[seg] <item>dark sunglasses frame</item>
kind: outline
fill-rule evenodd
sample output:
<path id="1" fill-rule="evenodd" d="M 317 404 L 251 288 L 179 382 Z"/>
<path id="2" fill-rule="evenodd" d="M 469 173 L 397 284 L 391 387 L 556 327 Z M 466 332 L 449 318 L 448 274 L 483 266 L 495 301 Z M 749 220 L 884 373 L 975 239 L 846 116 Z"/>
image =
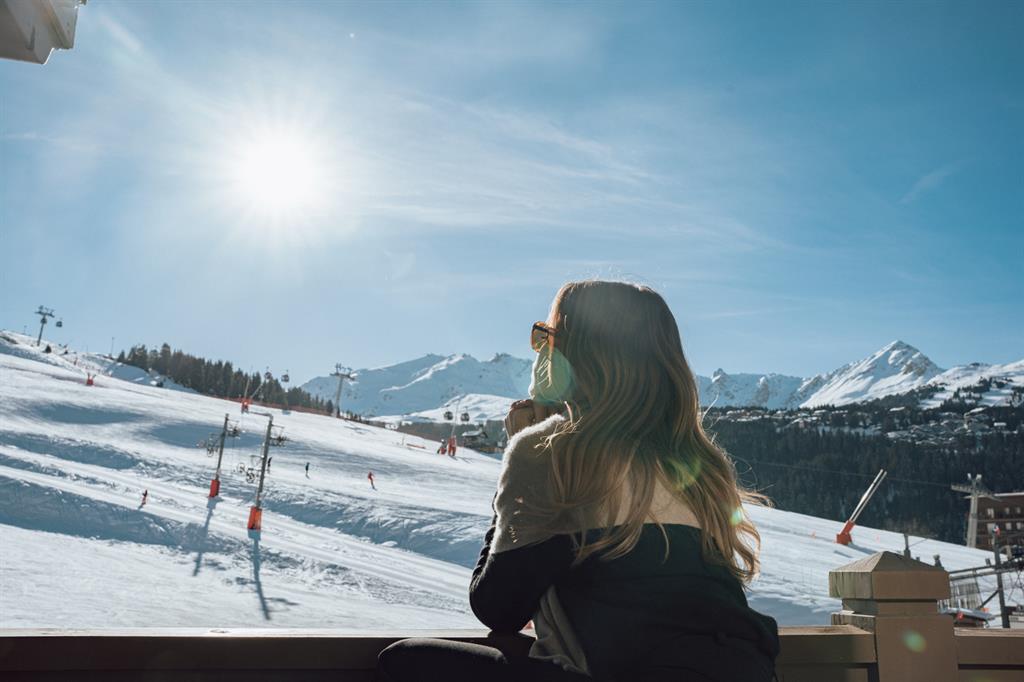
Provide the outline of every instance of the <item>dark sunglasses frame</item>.
<path id="1" fill-rule="evenodd" d="M 539 352 L 543 348 L 545 344 L 553 346 L 556 333 L 554 329 L 542 322 L 535 322 L 531 329 L 531 337 L 530 342 L 531 346 L 535 352 Z"/>

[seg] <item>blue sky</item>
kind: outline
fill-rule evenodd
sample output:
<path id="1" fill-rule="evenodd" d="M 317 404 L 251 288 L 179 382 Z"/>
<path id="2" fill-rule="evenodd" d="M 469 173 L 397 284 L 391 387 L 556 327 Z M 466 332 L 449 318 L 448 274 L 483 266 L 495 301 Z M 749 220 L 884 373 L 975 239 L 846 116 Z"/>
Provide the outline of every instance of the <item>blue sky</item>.
<path id="1" fill-rule="evenodd" d="M 897 338 L 913 344 L 943 367 L 971 361 L 1003 362 L 1023 358 L 1024 87 L 1023 6 L 1019 3 L 528 3 L 416 4 L 133 3 L 95 0 L 80 10 L 75 49 L 53 54 L 46 66 L 0 61 L 0 328 L 36 330 L 36 306 L 53 306 L 66 324 L 54 338 L 96 350 L 162 342 L 247 367 L 289 369 L 297 380 L 328 372 L 337 360 L 356 367 L 384 365 L 432 352 L 530 355 L 526 336 L 564 280 L 590 276 L 628 278 L 661 290 L 677 316 L 693 369 L 814 374 L 859 358 Z M 282 141 L 295 150 L 281 184 L 299 183 L 285 196 L 248 181 L 253 151 Z"/>

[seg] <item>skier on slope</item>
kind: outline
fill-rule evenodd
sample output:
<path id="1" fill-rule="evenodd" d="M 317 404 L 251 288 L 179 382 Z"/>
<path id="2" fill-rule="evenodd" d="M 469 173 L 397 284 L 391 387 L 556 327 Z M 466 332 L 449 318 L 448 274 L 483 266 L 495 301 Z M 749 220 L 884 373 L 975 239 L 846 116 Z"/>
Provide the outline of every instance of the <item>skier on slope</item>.
<path id="1" fill-rule="evenodd" d="M 437 453 L 443 455 L 447 453 L 447 444 L 445 439 L 442 439 L 438 448 Z"/>
<path id="2" fill-rule="evenodd" d="M 305 474 L 308 479 L 309 476 L 309 470 L 310 464 L 308 461 L 305 465 Z"/>
<path id="3" fill-rule="evenodd" d="M 456 438 L 454 435 L 449 437 L 448 442 L 448 453 L 450 457 L 455 457 L 456 451 Z"/>
<path id="4" fill-rule="evenodd" d="M 374 481 L 374 475 L 372 471 L 371 470 L 368 474 L 368 479 L 373 489 L 376 490 L 375 484 Z"/>
<path id="5" fill-rule="evenodd" d="M 145 489 L 142 495 L 142 499 L 141 501 L 140 508 L 146 504 L 148 496 L 148 489 Z"/>

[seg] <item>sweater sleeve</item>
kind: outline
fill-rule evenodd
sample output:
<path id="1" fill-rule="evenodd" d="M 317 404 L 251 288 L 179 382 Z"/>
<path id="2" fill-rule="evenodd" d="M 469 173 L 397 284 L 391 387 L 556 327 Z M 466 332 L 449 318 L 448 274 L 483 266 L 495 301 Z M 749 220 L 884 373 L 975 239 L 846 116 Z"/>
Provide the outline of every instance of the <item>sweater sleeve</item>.
<path id="1" fill-rule="evenodd" d="M 494 515 L 470 583 L 470 605 L 477 618 L 492 631 L 514 633 L 520 631 L 533 616 L 537 609 L 541 598 L 548 588 L 568 572 L 576 555 L 569 535 L 557 535 L 537 544 L 497 553 L 490 552 L 498 515 Z"/>

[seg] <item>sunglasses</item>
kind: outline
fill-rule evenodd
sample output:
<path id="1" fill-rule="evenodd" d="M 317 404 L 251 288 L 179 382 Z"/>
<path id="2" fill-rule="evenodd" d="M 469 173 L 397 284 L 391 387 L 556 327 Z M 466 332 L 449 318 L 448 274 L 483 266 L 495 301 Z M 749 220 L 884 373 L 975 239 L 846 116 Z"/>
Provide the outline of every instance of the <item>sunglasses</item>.
<path id="1" fill-rule="evenodd" d="M 531 338 L 530 343 L 534 351 L 539 352 L 547 345 L 553 347 L 555 333 L 554 329 L 541 322 L 536 322 L 531 329 Z"/>

